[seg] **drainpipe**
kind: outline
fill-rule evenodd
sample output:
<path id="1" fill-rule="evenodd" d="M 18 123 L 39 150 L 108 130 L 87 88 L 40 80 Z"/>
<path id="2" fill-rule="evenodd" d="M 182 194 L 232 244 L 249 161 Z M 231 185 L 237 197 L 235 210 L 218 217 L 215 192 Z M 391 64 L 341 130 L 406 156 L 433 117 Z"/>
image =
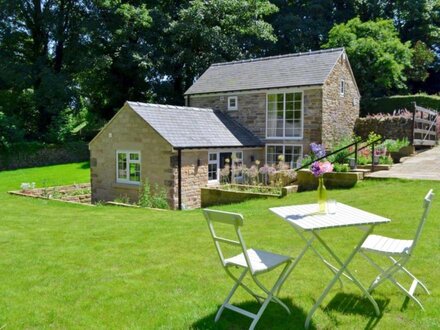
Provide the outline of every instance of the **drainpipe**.
<path id="1" fill-rule="evenodd" d="M 181 210 L 182 210 L 182 180 L 181 163 L 182 163 L 181 158 L 181 149 L 176 150 L 178 151 L 178 209 Z"/>

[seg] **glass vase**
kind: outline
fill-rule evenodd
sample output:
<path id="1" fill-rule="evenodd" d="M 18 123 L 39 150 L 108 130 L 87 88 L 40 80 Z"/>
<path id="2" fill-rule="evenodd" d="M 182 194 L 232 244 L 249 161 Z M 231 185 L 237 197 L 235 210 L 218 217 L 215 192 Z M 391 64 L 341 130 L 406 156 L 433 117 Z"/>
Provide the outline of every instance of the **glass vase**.
<path id="1" fill-rule="evenodd" d="M 318 179 L 318 190 L 317 188 L 318 196 L 318 213 L 326 213 L 327 192 L 326 188 L 324 184 L 324 179 L 321 175 Z"/>

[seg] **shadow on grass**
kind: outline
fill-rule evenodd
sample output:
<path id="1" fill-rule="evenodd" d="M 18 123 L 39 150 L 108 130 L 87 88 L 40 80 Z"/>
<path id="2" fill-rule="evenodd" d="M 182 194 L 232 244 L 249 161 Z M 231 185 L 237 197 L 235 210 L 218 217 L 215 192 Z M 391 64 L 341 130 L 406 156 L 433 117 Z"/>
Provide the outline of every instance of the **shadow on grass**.
<path id="1" fill-rule="evenodd" d="M 263 314 L 256 326 L 256 329 L 303 329 L 307 314 L 304 310 L 292 304 L 291 300 L 287 299 L 281 299 L 288 307 L 291 313 L 290 315 L 279 305 L 275 303 L 270 303 Z M 214 322 L 215 317 L 220 306 L 220 304 L 215 312 L 206 316 L 203 318 L 192 324 L 191 329 L 249 329 L 252 322 L 252 319 L 227 309 L 224 310 L 218 322 Z M 253 313 L 257 313 L 261 305 L 254 301 L 249 301 L 234 305 Z M 312 322 L 309 329 L 316 329 Z"/>
<path id="2" fill-rule="evenodd" d="M 90 162 L 88 161 L 84 163 L 82 164 L 81 164 L 79 168 L 84 169 L 90 169 Z"/>
<path id="3" fill-rule="evenodd" d="M 332 319 L 331 311 L 336 311 L 343 314 L 355 314 L 364 316 L 369 318 L 368 322 L 363 329 L 374 329 L 381 319 L 382 318 L 384 309 L 386 308 L 390 301 L 389 299 L 380 299 L 374 298 L 377 304 L 381 313 L 379 317 L 376 314 L 374 308 L 371 302 L 366 298 L 356 294 L 341 293 L 337 293 L 333 299 L 329 303 L 325 308 L 324 312 Z"/>

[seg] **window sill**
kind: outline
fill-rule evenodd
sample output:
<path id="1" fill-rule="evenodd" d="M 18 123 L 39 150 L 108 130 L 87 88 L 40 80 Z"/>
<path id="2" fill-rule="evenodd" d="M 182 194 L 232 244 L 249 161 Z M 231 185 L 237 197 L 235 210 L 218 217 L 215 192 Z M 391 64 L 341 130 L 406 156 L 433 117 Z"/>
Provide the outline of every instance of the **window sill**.
<path id="1" fill-rule="evenodd" d="M 129 189 L 139 189 L 140 183 L 132 182 L 134 183 L 127 183 L 117 182 L 112 184 L 112 187 L 116 188 Z"/>

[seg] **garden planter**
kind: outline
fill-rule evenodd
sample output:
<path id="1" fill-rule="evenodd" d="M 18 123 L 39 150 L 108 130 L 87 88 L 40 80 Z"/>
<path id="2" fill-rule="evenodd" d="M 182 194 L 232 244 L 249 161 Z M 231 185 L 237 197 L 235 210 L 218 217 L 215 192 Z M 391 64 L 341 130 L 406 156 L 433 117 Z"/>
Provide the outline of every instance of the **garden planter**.
<path id="1" fill-rule="evenodd" d="M 362 177 L 362 173 L 356 172 L 332 172 L 324 174 L 324 183 L 326 187 L 330 189 L 339 188 L 350 188 L 354 186 Z M 300 191 L 309 190 L 313 190 L 317 189 L 318 185 L 318 178 L 315 177 L 310 170 L 298 170 L 297 182 Z"/>
<path id="2" fill-rule="evenodd" d="M 394 163 L 399 163 L 401 158 L 406 157 L 412 155 L 415 151 L 415 150 L 414 146 L 405 146 L 407 147 L 402 147 L 399 151 L 395 152 L 390 152 L 390 156 L 392 157 Z"/>
<path id="3" fill-rule="evenodd" d="M 236 188 L 236 190 L 227 190 L 220 187 L 211 187 L 201 188 L 201 206 L 206 207 L 214 205 L 218 205 L 236 203 L 242 202 L 250 199 L 263 198 L 277 197 L 278 198 L 297 191 L 299 187 L 295 186 L 288 186 L 281 188 L 281 193 L 273 193 L 267 192 L 263 193 L 259 192 L 240 191 L 240 189 L 252 188 L 260 188 L 255 186 L 237 185 L 232 185 L 231 184 L 232 188 Z"/>

